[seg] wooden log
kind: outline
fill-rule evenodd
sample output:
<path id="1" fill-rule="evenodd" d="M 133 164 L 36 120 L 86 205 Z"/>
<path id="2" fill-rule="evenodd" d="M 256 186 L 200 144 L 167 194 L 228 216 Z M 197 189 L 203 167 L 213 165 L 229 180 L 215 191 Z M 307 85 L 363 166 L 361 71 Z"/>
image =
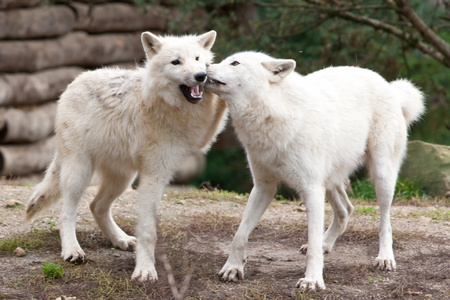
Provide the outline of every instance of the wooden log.
<path id="1" fill-rule="evenodd" d="M 77 2 L 81 2 L 89 4 L 98 4 L 110 2 L 110 0 L 77 0 Z M 134 3 L 134 0 L 115 0 L 115 2 L 120 2 L 132 4 Z"/>
<path id="2" fill-rule="evenodd" d="M 33 7 L 38 5 L 44 2 L 43 0 L 0 0 L 0 9 L 11 9 L 16 8 Z"/>
<path id="3" fill-rule="evenodd" d="M 56 102 L 53 102 L 28 109 L 7 108 L 0 109 L 0 143 L 23 142 L 35 142 L 46 138 L 53 133 L 56 113 Z"/>
<path id="4" fill-rule="evenodd" d="M 58 99 L 61 93 L 71 81 L 85 69 L 74 67 L 67 67 L 65 68 L 59 68 L 42 71 L 30 74 L 25 73 L 13 74 L 6 74 L 0 75 L 0 106 L 11 106 L 36 104 Z"/>
<path id="5" fill-rule="evenodd" d="M 59 36 L 63 35 L 71 31 L 75 23 L 75 12 L 67 6 L 63 5 L 50 5 L 52 6 L 38 7 L 27 9 L 19 9 L 4 11 L 0 11 L 0 39 L 20 39 L 45 38 Z"/>
<path id="6" fill-rule="evenodd" d="M 140 36 L 141 32 L 116 34 L 89 35 L 83 32 L 73 32 L 55 40 L 35 41 L 0 41 L 0 72 L 30 72 L 62 66 L 98 67 L 107 64 L 134 61 L 138 61 L 145 56 L 141 45 Z"/>
<path id="7" fill-rule="evenodd" d="M 142 31 L 155 30 L 166 31 L 168 26 L 170 10 L 161 6 L 149 6 L 146 11 L 136 6 L 123 3 L 110 3 L 93 6 L 79 3 L 72 4 L 76 9 L 78 17 L 74 29 L 81 30 L 90 33 L 117 32 Z"/>
<path id="8" fill-rule="evenodd" d="M 20 176 L 44 171 L 51 161 L 54 153 L 56 143 L 54 135 L 49 138 L 33 144 L 17 145 L 0 146 L 0 175 L 7 176 Z"/>

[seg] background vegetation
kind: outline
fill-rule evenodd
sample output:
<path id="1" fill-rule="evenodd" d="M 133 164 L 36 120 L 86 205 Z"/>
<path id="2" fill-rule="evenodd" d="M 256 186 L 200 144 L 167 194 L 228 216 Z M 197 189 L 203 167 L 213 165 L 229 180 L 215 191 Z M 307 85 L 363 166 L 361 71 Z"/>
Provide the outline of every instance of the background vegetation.
<path id="1" fill-rule="evenodd" d="M 222 0 L 218 1 L 182 0 L 161 1 L 145 0 L 135 0 L 136 3 L 144 8 L 152 4 L 159 4 L 179 7 L 182 11 L 178 18 L 172 20 L 169 33 L 176 34 L 198 32 L 213 29 L 219 33 L 213 49 L 216 54 L 216 62 L 235 52 L 246 50 L 262 51 L 278 58 L 291 58 L 297 61 L 297 72 L 305 74 L 333 65 L 355 65 L 371 69 L 379 73 L 389 81 L 403 77 L 411 80 L 425 92 L 427 101 L 427 113 L 423 120 L 414 125 L 410 134 L 410 139 L 419 139 L 427 142 L 450 145 L 450 92 L 448 88 L 450 81 L 450 0 L 364 0 L 337 0 L 333 1 L 319 0 L 287 1 L 242 1 Z M 208 156 L 208 168 L 196 184 L 209 179 L 212 185 L 241 192 L 247 192 L 251 186 L 249 171 L 241 171 L 246 168 L 243 149 L 238 148 L 229 148 L 224 150 L 214 149 Z M 414 14 L 422 20 L 424 24 L 415 24 Z M 429 30 L 424 33 L 423 26 Z"/>

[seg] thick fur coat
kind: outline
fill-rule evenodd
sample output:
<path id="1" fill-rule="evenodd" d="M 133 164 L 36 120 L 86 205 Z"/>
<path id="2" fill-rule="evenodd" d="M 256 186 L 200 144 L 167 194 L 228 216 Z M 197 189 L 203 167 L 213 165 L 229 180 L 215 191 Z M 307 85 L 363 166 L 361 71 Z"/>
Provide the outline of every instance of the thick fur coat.
<path id="1" fill-rule="evenodd" d="M 159 37 L 148 32 L 142 33 L 142 42 L 147 58 L 146 67 L 133 70 L 101 69 L 83 73 L 70 84 L 59 100 L 56 119 L 56 131 L 57 147 L 55 155 L 43 181 L 36 188 L 27 206 L 27 219 L 31 219 L 45 208 L 61 198 L 63 202 L 60 229 L 63 259 L 75 262 L 85 261 L 85 254 L 77 241 L 75 228 L 77 205 L 94 172 L 101 176 L 99 192 L 89 206 L 100 228 L 110 238 L 113 245 L 123 250 L 136 250 L 136 265 L 132 278 L 144 281 L 157 281 L 154 252 L 156 241 L 157 214 L 164 187 L 169 181 L 184 158 L 193 150 L 207 151 L 217 135 L 224 127 L 227 116 L 227 105 L 215 95 L 208 92 L 203 92 L 203 85 L 206 79 L 206 68 L 212 61 L 213 55 L 210 50 L 217 34 L 212 31 L 199 36 Z M 138 190 L 138 219 L 136 229 L 136 238 L 125 233 L 114 222 L 111 212 L 111 204 L 129 185 L 137 172 L 141 181 Z"/>
<path id="2" fill-rule="evenodd" d="M 227 102 L 235 129 L 240 140 L 246 149 L 254 183 L 242 221 L 232 243 L 229 258 L 219 274 L 226 280 L 235 280 L 243 277 L 246 258 L 245 249 L 249 236 L 275 194 L 278 182 L 283 181 L 298 192 L 306 204 L 308 220 L 308 245 L 301 247 L 308 257 L 305 277 L 298 281 L 297 286 L 303 288 L 325 288 L 323 277 L 323 252 L 331 251 L 338 236 L 344 231 L 353 208 L 345 192 L 344 182 L 364 162 L 375 185 L 377 197 L 380 207 L 380 248 L 375 263 L 381 270 L 393 270 L 396 266 L 392 245 L 392 233 L 390 221 L 390 208 L 398 173 L 406 148 L 408 126 L 420 117 L 424 111 L 423 94 L 407 80 L 399 80 L 389 83 L 373 71 L 356 67 L 331 67 L 303 76 L 293 71 L 295 67 L 295 60 L 275 59 L 262 53 L 244 52 L 232 55 L 220 63 L 211 65 L 208 71 L 208 81 L 206 89 L 216 93 Z M 327 231 L 323 234 L 325 197 L 330 203 L 334 212 L 333 220 Z"/>

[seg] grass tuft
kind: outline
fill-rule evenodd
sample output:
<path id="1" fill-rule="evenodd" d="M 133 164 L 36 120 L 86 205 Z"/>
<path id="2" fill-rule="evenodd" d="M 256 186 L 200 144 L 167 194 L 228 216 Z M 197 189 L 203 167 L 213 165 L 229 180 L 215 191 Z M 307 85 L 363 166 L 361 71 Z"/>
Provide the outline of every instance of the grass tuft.
<path id="1" fill-rule="evenodd" d="M 43 272 L 45 277 L 56 279 L 63 277 L 64 271 L 58 264 L 50 263 L 45 263 L 41 268 Z"/>
<path id="2" fill-rule="evenodd" d="M 44 243 L 42 239 L 43 237 L 43 231 L 36 230 L 29 235 L 21 236 L 15 234 L 7 237 L 0 243 L 0 254 L 11 254 L 18 247 L 20 247 L 26 251 L 33 249 L 41 249 Z"/>

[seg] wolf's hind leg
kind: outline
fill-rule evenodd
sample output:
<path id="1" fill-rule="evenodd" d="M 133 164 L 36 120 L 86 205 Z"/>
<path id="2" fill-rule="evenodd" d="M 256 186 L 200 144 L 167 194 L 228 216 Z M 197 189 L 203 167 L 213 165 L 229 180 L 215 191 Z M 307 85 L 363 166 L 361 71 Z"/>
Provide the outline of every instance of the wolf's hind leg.
<path id="1" fill-rule="evenodd" d="M 345 230 L 347 226 L 348 222 L 350 216 L 353 211 L 353 206 L 349 200 L 343 184 L 341 184 L 333 190 L 327 192 L 327 198 L 329 202 L 333 209 L 333 218 L 331 223 L 324 235 L 323 246 L 323 250 L 325 254 L 331 251 L 339 235 L 341 235 Z"/>
<path id="2" fill-rule="evenodd" d="M 102 172 L 102 182 L 98 193 L 90 205 L 90 208 L 97 223 L 101 229 L 110 239 L 114 247 L 124 250 L 132 250 L 136 248 L 136 238 L 128 235 L 117 225 L 113 219 L 111 211 L 111 206 L 113 202 L 129 185 L 133 174 L 116 173 L 108 172 Z"/>
<path id="3" fill-rule="evenodd" d="M 326 253 L 331 252 L 336 240 L 345 230 L 347 226 L 348 222 L 350 216 L 353 211 L 353 206 L 348 198 L 347 194 L 345 191 L 344 184 L 335 187 L 335 189 L 331 189 L 326 191 L 326 197 L 332 207 L 333 211 L 333 216 L 332 221 L 330 225 L 324 235 L 323 242 L 323 252 Z M 307 244 L 301 246 L 300 251 L 305 255 L 307 251 Z"/>
<path id="4" fill-rule="evenodd" d="M 393 251 L 392 226 L 390 220 L 390 209 L 394 194 L 398 168 L 390 166 L 383 166 L 380 164 L 377 165 L 373 164 L 371 175 L 375 185 L 376 194 L 380 209 L 379 241 L 379 252 L 373 264 L 381 270 L 390 271 L 397 269 Z"/>

